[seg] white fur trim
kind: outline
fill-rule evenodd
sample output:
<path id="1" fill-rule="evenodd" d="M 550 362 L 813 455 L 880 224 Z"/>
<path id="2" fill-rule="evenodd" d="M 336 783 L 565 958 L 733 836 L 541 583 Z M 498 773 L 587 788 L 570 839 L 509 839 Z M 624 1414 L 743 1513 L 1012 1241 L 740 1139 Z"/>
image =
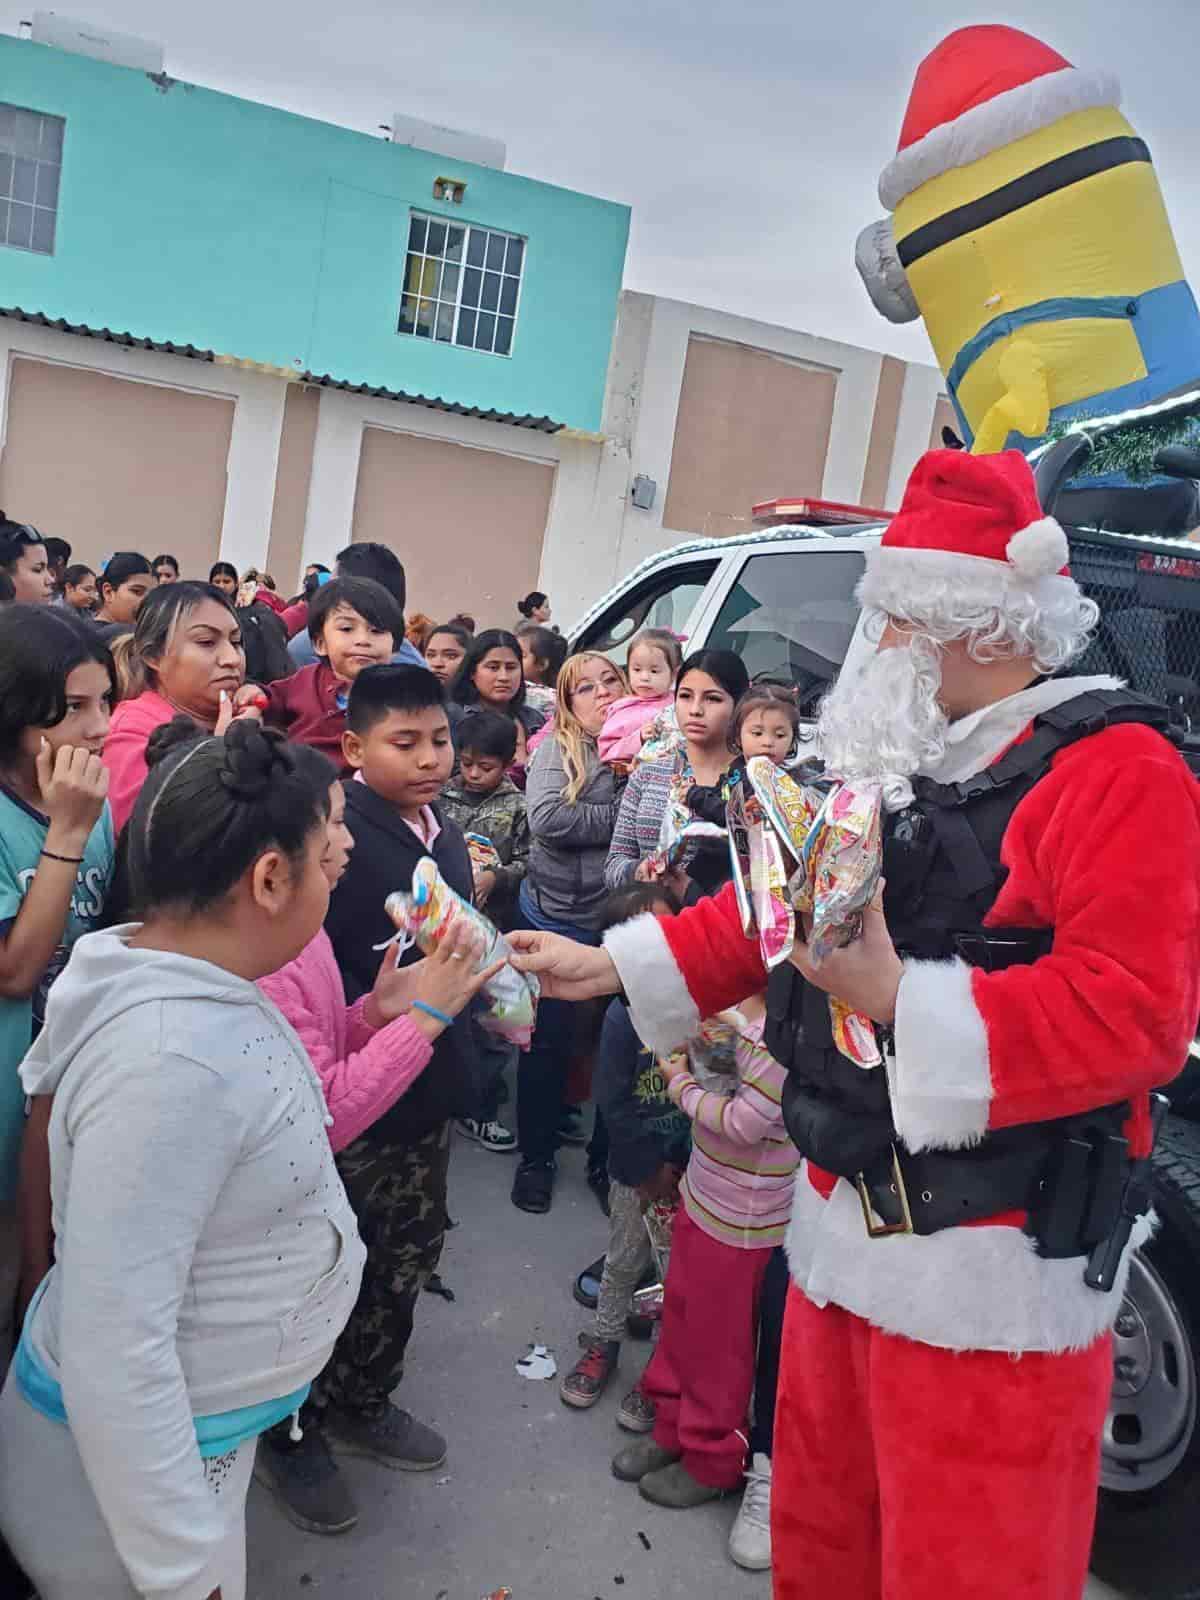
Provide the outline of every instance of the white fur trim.
<path id="1" fill-rule="evenodd" d="M 630 1004 L 630 1013 L 634 1028 L 647 1047 L 659 1054 L 666 1054 L 682 1045 L 697 1029 L 701 1019 L 656 917 L 648 912 L 609 930 L 602 941 L 615 966 Z"/>
<path id="2" fill-rule="evenodd" d="M 978 1144 L 987 1130 L 992 1091 L 986 1028 L 972 996 L 972 969 L 959 959 L 942 962 L 906 962 L 897 997 L 895 1024 L 895 1052 L 886 1062 L 895 1128 L 909 1150 L 958 1149 Z"/>
<path id="3" fill-rule="evenodd" d="M 855 264 L 874 307 L 890 322 L 901 324 L 916 320 L 920 311 L 897 251 L 891 217 L 886 217 L 866 226 L 859 234 L 855 249 Z"/>
<path id="4" fill-rule="evenodd" d="M 1034 582 L 1075 585 L 1070 576 L 1026 579 L 1006 561 L 949 551 L 879 546 L 867 553 L 865 570 L 856 590 L 861 605 L 886 612 L 906 613 L 935 582 L 948 587 L 953 598 L 961 601 L 964 609 L 995 607 L 1002 610 L 1013 591 L 1027 591 Z"/>
<path id="5" fill-rule="evenodd" d="M 1044 516 L 1021 529 L 1009 540 L 1006 549 L 1007 560 L 1020 578 L 1029 581 L 1058 574 L 1069 563 L 1069 547 L 1065 533 L 1057 520 L 1049 516 Z"/>
<path id="6" fill-rule="evenodd" d="M 1152 1231 L 1148 1218 L 1139 1221 L 1110 1293 L 1098 1293 L 1083 1284 L 1083 1258 L 1047 1260 L 1037 1256 L 1032 1240 L 1012 1226 L 953 1228 L 928 1236 L 891 1236 L 872 1240 L 867 1236 L 857 1192 L 841 1179 L 827 1202 L 813 1189 L 803 1164 L 797 1174 L 792 1216 L 786 1243 L 791 1275 L 804 1294 L 818 1306 L 834 1303 L 888 1332 L 945 1349 L 1059 1353 L 1088 1347 L 1111 1328 L 1122 1300 L 1131 1253 Z"/>
<path id="7" fill-rule="evenodd" d="M 935 127 L 920 139 L 897 154 L 881 174 L 878 187 L 879 199 L 886 209 L 893 212 L 902 199 L 922 185 L 952 169 L 964 167 L 1071 114 L 1103 106 L 1120 106 L 1120 83 L 1113 74 L 1067 67 L 1038 77 L 969 109 L 950 122 Z"/>

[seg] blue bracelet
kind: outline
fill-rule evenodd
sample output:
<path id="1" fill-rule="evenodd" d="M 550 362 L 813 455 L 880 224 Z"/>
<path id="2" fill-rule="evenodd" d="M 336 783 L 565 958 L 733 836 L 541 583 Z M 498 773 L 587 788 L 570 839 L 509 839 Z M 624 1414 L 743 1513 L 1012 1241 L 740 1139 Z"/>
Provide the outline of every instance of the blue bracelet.
<path id="1" fill-rule="evenodd" d="M 448 1027 L 452 1025 L 454 1018 L 435 1007 L 421 1000 L 413 1000 L 410 1009 L 419 1010 Z"/>

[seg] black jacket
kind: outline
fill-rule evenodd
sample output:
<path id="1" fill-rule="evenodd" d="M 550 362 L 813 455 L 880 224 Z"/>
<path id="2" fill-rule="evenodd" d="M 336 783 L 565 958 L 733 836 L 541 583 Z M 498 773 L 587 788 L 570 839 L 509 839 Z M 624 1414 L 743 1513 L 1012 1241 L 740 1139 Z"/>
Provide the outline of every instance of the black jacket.
<path id="1" fill-rule="evenodd" d="M 650 1179 L 666 1161 L 685 1168 L 690 1152 L 690 1121 L 667 1096 L 666 1083 L 653 1053 L 644 1046 L 633 1027 L 626 1004 L 615 998 L 608 1006 L 603 1023 L 593 1085 L 596 1104 L 604 1119 L 609 1133 L 609 1172 L 615 1180 L 633 1188 Z"/>
<path id="2" fill-rule="evenodd" d="M 472 874 L 466 845 L 461 830 L 435 806 L 441 830 L 429 852 L 392 804 L 360 782 L 346 782 L 346 822 L 356 842 L 345 873 L 332 896 L 326 924 L 350 1003 L 373 987 L 383 955 L 375 947 L 393 935 L 396 930 L 384 908 L 388 893 L 410 889 L 414 867 L 422 857 L 431 853 L 445 880 L 468 901 L 472 894 Z M 472 1115 L 475 1096 L 473 1048 L 468 1010 L 464 1010 L 436 1041 L 431 1060 L 404 1095 L 363 1136 L 381 1143 L 412 1144 L 453 1115 Z M 415 946 L 404 953 L 402 966 L 422 958 Z"/>

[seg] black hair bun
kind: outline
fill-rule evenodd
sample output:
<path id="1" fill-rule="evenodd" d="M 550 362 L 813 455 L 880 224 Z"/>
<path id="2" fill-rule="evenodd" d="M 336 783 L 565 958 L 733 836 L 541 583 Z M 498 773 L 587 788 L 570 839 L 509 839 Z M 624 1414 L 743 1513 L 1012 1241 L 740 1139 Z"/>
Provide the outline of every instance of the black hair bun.
<path id="1" fill-rule="evenodd" d="M 274 779 L 292 773 L 294 766 L 286 741 L 282 735 L 272 730 L 267 730 L 251 720 L 233 722 L 224 736 L 224 762 L 220 777 L 223 786 L 238 799 L 250 803 L 261 801 L 268 792 Z"/>
<path id="2" fill-rule="evenodd" d="M 189 743 L 195 742 L 204 736 L 193 719 L 183 714 L 178 714 L 169 722 L 154 729 L 148 738 L 145 755 L 147 767 L 151 769 L 164 759 L 167 755 Z"/>

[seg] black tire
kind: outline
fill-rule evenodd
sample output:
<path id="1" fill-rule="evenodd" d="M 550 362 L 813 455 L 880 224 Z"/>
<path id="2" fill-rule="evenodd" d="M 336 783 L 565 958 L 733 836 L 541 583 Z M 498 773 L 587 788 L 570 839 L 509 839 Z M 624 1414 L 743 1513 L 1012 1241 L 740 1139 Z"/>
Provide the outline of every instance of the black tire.
<path id="1" fill-rule="evenodd" d="M 1097 1575 L 1137 1600 L 1200 1600 L 1200 1427 L 1196 1424 L 1200 1383 L 1200 1127 L 1171 1116 L 1163 1130 L 1154 1160 L 1158 1233 L 1141 1254 L 1149 1269 L 1134 1266 L 1120 1323 L 1132 1336 L 1117 1341 L 1117 1353 L 1128 1352 L 1125 1380 L 1118 1369 L 1108 1424 L 1092 1566 Z M 1138 1406 L 1146 1408 L 1147 1432 L 1139 1433 Z M 1138 1478 L 1153 1480 L 1153 1487 L 1137 1488 Z"/>

